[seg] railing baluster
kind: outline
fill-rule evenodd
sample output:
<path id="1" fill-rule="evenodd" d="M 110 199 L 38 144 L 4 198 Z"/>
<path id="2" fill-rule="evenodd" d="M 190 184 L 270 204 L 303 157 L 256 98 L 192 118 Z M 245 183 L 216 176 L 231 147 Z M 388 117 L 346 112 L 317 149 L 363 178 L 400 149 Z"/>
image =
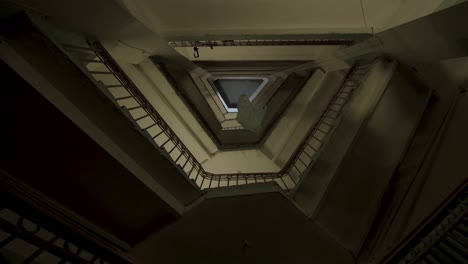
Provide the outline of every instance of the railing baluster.
<path id="1" fill-rule="evenodd" d="M 147 117 L 151 115 L 150 114 L 146 114 L 142 116 L 135 119 L 135 121 L 139 121 L 142 120 L 142 119 Z"/>
<path id="2" fill-rule="evenodd" d="M 194 180 L 196 182 L 200 174 L 201 167 L 198 167 L 197 165 L 198 170 L 197 171 L 196 176 Z"/>
<path id="3" fill-rule="evenodd" d="M 84 47 L 78 46 L 67 44 L 62 44 L 62 46 L 66 49 L 71 50 L 69 49 L 81 50 L 94 52 L 94 50 L 92 48 L 88 47 Z"/>
<path id="4" fill-rule="evenodd" d="M 317 130 L 326 134 L 329 132 L 323 130 L 323 129 L 320 128 L 320 125 Z"/>
<path id="5" fill-rule="evenodd" d="M 81 58 L 80 58 L 81 61 L 93 63 L 100 63 L 102 64 L 105 63 L 100 60 L 89 59 Z"/>
<path id="6" fill-rule="evenodd" d="M 297 183 L 294 179 L 290 173 L 288 173 L 288 175 L 291 180 L 294 184 L 295 185 L 297 185 Z"/>
<path id="7" fill-rule="evenodd" d="M 88 71 L 89 73 L 94 74 L 115 74 L 113 72 L 101 71 Z"/>
<path id="8" fill-rule="evenodd" d="M 448 241 L 452 244 L 455 245 L 460 248 L 460 250 L 467 252 L 468 252 L 468 239 L 464 241 L 459 238 L 462 236 L 455 234 L 455 231 L 452 231 L 448 233 L 447 240 Z M 458 235 L 458 239 L 457 237 Z"/>
<path id="9" fill-rule="evenodd" d="M 303 152 L 306 156 L 308 156 L 312 161 L 312 156 L 305 151 L 305 148 Z"/>
<path id="10" fill-rule="evenodd" d="M 462 234 L 457 230 L 455 228 L 451 233 L 454 238 L 458 241 L 466 245 L 468 245 L 467 242 L 468 244 L 468 239 Z"/>
<path id="11" fill-rule="evenodd" d="M 426 257 L 427 260 L 432 264 L 442 264 L 430 254 L 429 253 Z"/>
<path id="12" fill-rule="evenodd" d="M 124 108 L 128 111 L 129 111 L 135 110 L 141 108 L 143 107 L 140 105 L 137 106 L 128 108 L 126 106 L 122 106 L 122 108 Z"/>
<path id="13" fill-rule="evenodd" d="M 0 249 L 2 248 L 11 242 L 17 237 L 13 235 L 10 235 L 9 237 L 0 242 Z"/>
<path id="14" fill-rule="evenodd" d="M 143 130 L 147 130 L 157 125 L 156 124 L 155 122 L 154 124 L 152 124 L 144 128 L 141 129 Z"/>
<path id="15" fill-rule="evenodd" d="M 336 110 L 331 108 L 330 107 L 328 111 L 339 113 L 340 111 L 341 110 Z"/>
<path id="16" fill-rule="evenodd" d="M 178 146 L 179 142 L 180 141 L 172 141 L 174 145 L 174 146 L 169 152 L 169 154 L 172 153 L 173 150 Z"/>
<path id="17" fill-rule="evenodd" d="M 303 160 L 299 158 L 298 160 L 307 168 L 308 165 L 303 161 L 301 161 Z"/>
<path id="18" fill-rule="evenodd" d="M 320 151 L 319 150 L 312 146 L 313 145 L 307 144 L 307 146 L 308 146 L 313 150 L 316 152 Z"/>
<path id="19" fill-rule="evenodd" d="M 120 84 L 116 85 L 105 85 L 106 88 L 121 88 L 125 86 L 121 84 Z"/>
<path id="20" fill-rule="evenodd" d="M 152 137 L 154 139 L 155 139 L 160 135 L 165 132 L 163 131 L 165 130 L 161 130 L 159 133 Z"/>
<path id="21" fill-rule="evenodd" d="M 186 171 L 184 170 L 189 161 L 189 156 L 187 156 L 186 159 L 186 161 L 182 167 L 183 170 Z"/>
<path id="22" fill-rule="evenodd" d="M 299 176 L 302 172 L 298 169 L 296 165 L 294 163 L 293 169 L 294 167 L 299 174 Z"/>
<path id="23" fill-rule="evenodd" d="M 203 188 L 203 184 L 205 180 L 205 176 L 207 175 L 202 175 L 202 181 L 200 185 L 200 188 Z M 197 179 L 199 174 L 200 176 L 200 172 L 201 168 L 198 173 L 197 177 Z"/>
<path id="24" fill-rule="evenodd" d="M 442 260 L 442 263 L 452 263 L 449 258 L 438 249 L 436 247 L 432 247 L 430 251 L 433 252 L 431 253 L 437 257 L 437 258 Z"/>
<path id="25" fill-rule="evenodd" d="M 184 153 L 183 152 L 182 150 L 179 156 L 174 162 L 177 164 L 178 160 L 179 162 L 180 157 L 182 157 Z"/>
<path id="26" fill-rule="evenodd" d="M 440 248 L 454 258 L 456 258 L 458 263 L 468 263 L 464 260 L 463 256 L 459 255 L 455 250 L 451 249 L 448 245 L 443 242 L 440 242 L 439 245 Z"/>
<path id="27" fill-rule="evenodd" d="M 290 191 L 289 190 L 289 189 L 284 180 L 283 177 L 279 177 L 281 181 L 284 185 L 286 190 Z"/>
<path id="28" fill-rule="evenodd" d="M 32 263 L 43 251 L 44 253 L 44 249 L 45 248 L 41 247 L 37 250 L 26 259 L 23 262 L 23 264 L 27 264 Z M 56 235 L 49 240 L 48 243 L 53 244 L 58 238 L 59 240 L 59 236 Z"/>
<path id="29" fill-rule="evenodd" d="M 167 143 L 171 141 L 171 137 L 169 135 L 168 138 L 160 147 L 164 149 L 164 147 Z"/>
<path id="30" fill-rule="evenodd" d="M 193 171 L 196 166 L 195 167 L 195 163 L 192 163 L 192 167 L 188 174 L 189 179 Z"/>
<path id="31" fill-rule="evenodd" d="M 117 101 L 128 99 L 133 98 L 133 95 L 128 95 L 130 96 L 118 97 L 114 99 Z"/>

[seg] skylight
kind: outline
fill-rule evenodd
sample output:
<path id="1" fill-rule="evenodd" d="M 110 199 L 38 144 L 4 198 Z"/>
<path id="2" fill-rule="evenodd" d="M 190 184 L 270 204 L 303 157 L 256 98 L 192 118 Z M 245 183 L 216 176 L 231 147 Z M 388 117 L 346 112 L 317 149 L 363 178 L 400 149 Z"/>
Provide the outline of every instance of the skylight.
<path id="1" fill-rule="evenodd" d="M 268 81 L 268 78 L 252 77 L 218 77 L 212 80 L 212 84 L 218 96 L 228 112 L 238 112 L 237 108 L 237 104 L 239 99 L 241 95 L 246 94 L 250 101 L 251 101 L 258 95 Z"/>

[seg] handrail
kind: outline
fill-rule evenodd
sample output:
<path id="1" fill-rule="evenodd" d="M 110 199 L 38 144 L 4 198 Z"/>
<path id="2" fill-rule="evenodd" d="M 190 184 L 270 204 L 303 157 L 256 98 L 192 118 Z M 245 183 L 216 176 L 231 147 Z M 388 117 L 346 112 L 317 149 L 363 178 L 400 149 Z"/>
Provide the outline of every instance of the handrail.
<path id="1" fill-rule="evenodd" d="M 392 263 L 400 263 L 401 260 L 407 260 L 401 263 L 411 263 L 415 262 L 420 258 L 424 257 L 425 252 L 437 242 L 457 224 L 467 213 L 468 197 L 463 197 L 468 195 L 468 179 L 466 179 L 442 201 L 438 205 L 432 212 L 428 215 L 388 253 L 377 263 L 383 264 Z M 444 211 L 447 211 L 450 217 L 443 215 Z M 410 245 L 416 243 L 422 243 L 422 246 Z M 457 208 L 457 204 L 462 204 L 461 208 Z M 433 234 L 431 233 L 435 230 L 437 231 Z M 426 239 L 422 239 L 423 235 Z"/>
<path id="2" fill-rule="evenodd" d="M 366 74 L 371 63 L 354 65 L 348 72 L 341 86 L 322 113 L 318 121 L 314 124 L 289 159 L 283 169 L 277 172 L 257 173 L 246 173 L 216 174 L 205 171 L 200 163 L 150 103 L 102 45 L 97 41 L 88 41 L 89 47 L 79 47 L 63 44 L 64 48 L 69 51 L 77 50 L 92 52 L 98 59 L 93 59 L 92 63 L 103 63 L 109 72 L 87 70 L 93 76 L 102 74 L 115 76 L 120 84 L 102 85 L 101 90 L 112 100 L 128 115 L 130 119 L 153 144 L 177 166 L 184 176 L 192 181 L 198 187 L 202 189 L 252 183 L 274 181 L 286 191 L 292 190 L 298 183 L 303 175 L 314 161 L 314 157 L 321 149 L 327 136 L 334 128 L 346 104 L 351 98 L 353 92 L 360 84 L 360 80 Z M 109 90 L 116 88 L 125 89 L 129 95 L 116 98 L 110 94 Z M 149 126 L 143 127 L 137 122 L 149 116 L 153 121 Z M 134 99 L 138 105 L 129 107 L 118 102 L 129 99 Z M 144 110 L 145 114 L 137 118 L 132 117 L 131 111 Z M 157 133 L 148 132 L 155 127 L 159 127 Z M 226 185 L 221 186 L 221 182 L 226 182 Z M 89 58 L 83 60 L 90 62 Z M 159 139 L 160 143 L 156 143 Z"/>
<path id="3" fill-rule="evenodd" d="M 0 241 L 0 250 L 18 238 L 26 241 L 37 247 L 29 256 L 22 256 L 28 260 L 23 263 L 33 263 L 38 256 L 43 252 L 47 252 L 56 256 L 64 263 L 67 261 L 74 263 L 134 263 L 134 260 L 128 255 L 127 250 L 121 247 L 92 229 L 85 223 L 78 221 L 64 208 L 41 193 L 23 183 L 17 179 L 0 169 L 0 229 L 9 234 L 7 239 Z M 4 219 L 4 209 L 14 213 L 18 218 L 18 222 L 11 222 L 11 217 Z M 35 228 L 34 232 L 22 225 L 24 221 L 29 222 L 29 229 L 32 223 Z M 40 235 L 49 232 L 54 235 L 51 240 L 46 239 Z M 70 251 L 72 243 L 78 249 Z M 62 239 L 64 243 L 53 243 L 58 241 Z M 86 250 L 87 254 L 79 254 Z M 87 257 L 91 258 L 91 262 Z"/>
<path id="4" fill-rule="evenodd" d="M 246 39 L 244 40 L 206 40 L 188 41 L 190 40 L 182 41 L 178 40 L 170 41 L 169 45 L 173 47 L 211 47 L 211 48 L 219 46 L 302 46 L 325 45 L 342 45 L 349 46 L 353 44 L 356 40 L 344 39 L 301 39 L 279 40 L 270 40 L 266 39 L 262 40 L 254 39 Z"/>

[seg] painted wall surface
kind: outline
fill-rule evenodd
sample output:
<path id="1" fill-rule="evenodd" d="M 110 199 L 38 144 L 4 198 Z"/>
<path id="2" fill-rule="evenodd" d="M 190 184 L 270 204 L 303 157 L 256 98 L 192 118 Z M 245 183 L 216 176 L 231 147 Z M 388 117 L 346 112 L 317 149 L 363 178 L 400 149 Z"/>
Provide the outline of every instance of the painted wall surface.
<path id="1" fill-rule="evenodd" d="M 153 24 L 153 29 L 158 28 L 161 33 L 166 36 L 179 35 L 234 34 L 248 33 L 253 34 L 275 33 L 282 34 L 331 33 L 325 29 L 338 30 L 335 32 L 348 31 L 353 33 L 369 32 L 365 28 L 359 1 L 345 1 L 341 0 L 319 1 L 296 0 L 292 2 L 280 0 L 261 0 L 251 1 L 245 0 L 232 2 L 207 0 L 194 2 L 189 0 L 169 1 L 124 1 L 129 9 L 133 9 L 137 18 L 141 17 Z"/>
<path id="2" fill-rule="evenodd" d="M 337 57 L 347 60 L 357 56 L 368 54 L 385 54 L 397 59 L 401 62 L 415 67 L 430 87 L 443 93 L 446 88 L 451 86 L 446 84 L 450 79 L 446 70 L 439 62 L 446 60 L 460 58 L 468 55 L 468 50 L 464 41 L 468 35 L 468 28 L 462 25 L 468 11 L 468 2 L 463 3 L 440 11 L 433 14 L 397 27 L 390 30 L 386 30 L 367 40 L 347 48 L 341 49 L 336 52 Z"/>
<path id="3" fill-rule="evenodd" d="M 442 10 L 446 8 L 452 7 L 452 6 L 460 4 L 467 1 L 468 0 L 444 0 L 439 6 L 437 10 L 436 11 Z"/>
<path id="4" fill-rule="evenodd" d="M 426 105 L 429 93 L 421 84 L 408 79 L 403 71 L 398 70 L 392 78 L 387 88 L 369 118 L 362 128 L 352 146 L 341 163 L 333 183 L 329 187 L 317 216 L 318 221 L 341 241 L 345 247 L 353 251 L 357 255 L 362 247 L 380 206 L 381 200 L 389 182 L 395 170 L 403 158 L 405 151 L 418 124 Z"/>
<path id="5" fill-rule="evenodd" d="M 189 109 L 177 94 L 167 80 L 151 61 L 147 59 L 138 65 L 133 65 L 129 64 L 125 65 L 124 69 L 140 90 L 152 104 L 155 109 L 159 112 L 164 119 L 177 135 L 197 158 L 200 162 L 206 160 L 214 153 L 218 151 L 217 147 L 206 133 Z"/>
<path id="6" fill-rule="evenodd" d="M 444 200 L 447 196 L 451 192 L 464 181 L 468 180 L 468 175 L 466 167 L 466 163 L 468 155 L 468 138 L 465 136 L 468 135 L 468 118 L 467 114 L 468 108 L 468 93 L 461 94 L 456 105 L 452 116 L 442 137 L 440 144 L 437 148 L 437 152 L 429 166 L 425 181 L 419 194 L 416 200 L 406 226 L 402 235 L 409 232 L 428 215 L 429 215 L 436 206 Z"/>
<path id="7" fill-rule="evenodd" d="M 466 94 L 461 94 L 453 89 L 451 95 L 440 97 L 438 101 L 433 101 L 429 106 L 422 119 L 409 150 L 395 174 L 384 198 L 385 205 L 379 214 L 384 215 L 376 220 L 375 227 L 380 232 L 375 232 L 371 236 L 374 241 L 374 246 L 369 250 L 371 259 L 377 260 L 383 257 L 408 234 L 438 207 L 441 202 L 463 181 L 468 179 L 463 161 L 467 154 L 468 141 L 464 139 L 467 132 L 466 121 L 466 113 L 467 105 Z M 459 94 L 458 101 L 454 109 L 452 105 Z M 449 109 L 453 109 L 452 115 L 447 116 Z M 456 85 L 450 88 L 456 89 Z"/>
<path id="8" fill-rule="evenodd" d="M 354 1 L 344 0 L 315 1 L 299 0 L 292 1 L 276 0 L 267 0 L 224 2 L 206 0 L 194 2 L 189 0 L 180 0 L 176 1 L 120 0 L 134 15 L 149 27 L 167 37 L 188 36 L 261 34 L 297 34 L 350 33 L 375 33 L 411 21 L 456 3 L 441 0 L 409 0 L 405 1 L 371 0 Z"/>
<path id="9" fill-rule="evenodd" d="M 336 92 L 340 85 L 344 76 L 344 71 L 340 71 L 326 74 L 317 70 L 305 85 L 304 87 L 292 102 L 270 134 L 262 147 L 262 151 L 273 160 L 282 168 L 286 163 L 297 148 L 302 142 L 310 129 L 318 120 L 322 112 Z"/>
<path id="10" fill-rule="evenodd" d="M 203 61 L 207 60 L 220 61 L 248 61 L 257 60 L 261 61 L 268 60 L 276 61 L 287 60 L 311 61 L 316 60 L 318 56 L 322 56 L 325 54 L 329 54 L 342 46 L 335 45 L 323 46 L 316 45 L 312 46 L 248 46 L 226 47 L 215 47 L 212 49 L 209 47 L 199 47 L 200 58 L 193 58 L 193 47 L 185 48 L 181 47 L 175 49 L 184 56 L 189 59 L 195 61 L 199 60 Z"/>
<path id="11" fill-rule="evenodd" d="M 162 200 L 141 181 L 83 131 L 66 116 L 4 63 L 0 62 L 0 74 L 2 79 L 14 88 L 6 90 L 5 98 L 10 98 L 2 105 L 1 118 L 10 125 L 3 127 L 0 142 L 3 151 L 9 155 L 0 158 L 0 178 L 7 177 L 2 172 L 7 172 L 17 180 L 38 191 L 43 195 L 67 209 L 59 209 L 60 212 L 85 225 L 92 226 L 91 230 L 114 235 L 111 239 L 121 245 L 138 243 L 163 224 L 175 221 L 176 217 Z M 151 209 L 134 205 L 138 204 L 151 204 Z M 24 118 L 32 113 L 35 115 L 25 123 Z M 0 210 L 0 216 L 5 211 Z"/>
<path id="12" fill-rule="evenodd" d="M 373 27 L 373 32 L 380 32 L 387 29 L 392 28 L 419 18 L 423 16 L 431 14 L 439 9 L 444 0 L 413 0 L 399 1 L 377 0 L 362 0 L 364 13 L 365 15 L 367 25 Z"/>
<path id="13" fill-rule="evenodd" d="M 358 89 L 354 93 L 354 97 L 344 112 L 339 124 L 330 139 L 326 146 L 321 152 L 313 167 L 305 178 L 297 192 L 294 199 L 308 214 L 313 215 L 316 211 L 333 180 L 346 154 L 349 150 L 353 141 L 357 136 L 361 127 L 370 113 L 373 109 L 385 90 L 392 75 L 396 67 L 396 62 L 388 62 L 384 60 L 378 60 L 372 67 L 366 79 Z"/>
<path id="14" fill-rule="evenodd" d="M 401 1 L 400 5 L 396 11 L 392 14 L 386 22 L 381 23 L 382 29 L 383 30 L 395 27 L 435 12 L 444 1 L 445 0 L 408 0 L 406 1 Z"/>
<path id="15" fill-rule="evenodd" d="M 267 172 L 278 172 L 281 168 L 277 166 L 274 162 L 259 149 L 253 149 L 251 150 L 221 151 L 212 156 L 211 158 L 202 164 L 205 170 L 212 173 L 237 173 L 241 172 L 244 173 Z"/>
<path id="16" fill-rule="evenodd" d="M 7 44 L 1 45 L 0 54 L 7 63 L 62 112 L 74 122 L 141 181 L 179 212 L 183 209 L 184 205 L 189 203 L 199 196 L 199 192 L 152 146 L 133 128 L 122 114 L 108 101 L 91 81 L 87 81 L 86 77 L 74 69 L 68 61 L 58 52 L 54 52 L 48 47 L 38 45 L 42 39 L 35 39 L 28 35 L 20 35 L 13 39 L 9 39 Z"/>
<path id="17" fill-rule="evenodd" d="M 279 192 L 260 194 L 208 199 L 189 211 L 175 224 L 152 236 L 135 247 L 131 253 L 141 264 L 152 263 L 156 260 L 169 263 L 302 263 L 341 264 L 354 263 L 350 254 L 341 247 L 297 209 L 294 205 Z"/>

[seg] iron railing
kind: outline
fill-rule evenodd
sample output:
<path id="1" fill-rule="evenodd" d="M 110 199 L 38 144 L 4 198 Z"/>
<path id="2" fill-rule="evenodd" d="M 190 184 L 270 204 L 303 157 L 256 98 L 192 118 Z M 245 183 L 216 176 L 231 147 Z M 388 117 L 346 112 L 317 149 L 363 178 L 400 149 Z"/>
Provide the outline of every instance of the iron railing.
<path id="1" fill-rule="evenodd" d="M 425 263 L 468 263 L 468 181 L 466 180 L 450 195 L 412 232 L 386 256 L 378 263 L 382 264 L 389 264 L 393 263 L 400 264 Z"/>
<path id="2" fill-rule="evenodd" d="M 299 183 L 309 168 L 314 162 L 324 145 L 326 140 L 337 125 L 342 112 L 368 71 L 372 62 L 358 63 L 349 70 L 341 86 L 322 113 L 319 119 L 311 128 L 304 139 L 281 171 L 277 172 L 255 173 L 216 174 L 205 171 L 200 163 L 142 93 L 101 44 L 97 41 L 88 41 L 88 47 L 79 47 L 71 45 L 63 44 L 69 55 L 76 56 L 84 63 L 78 66 L 93 76 L 94 81 L 98 81 L 98 86 L 104 94 L 122 110 L 149 141 L 153 144 L 170 160 L 177 166 L 183 175 L 201 189 L 205 189 L 254 183 L 276 182 L 283 190 L 290 191 Z M 99 68 L 95 65 L 105 65 Z"/>
<path id="3" fill-rule="evenodd" d="M 170 41 L 169 44 L 173 47 L 209 47 L 211 48 L 219 46 L 302 46 L 325 45 L 344 45 L 348 46 L 354 43 L 354 40 L 346 39 L 328 39 L 316 40 L 318 39 L 310 40 L 305 39 L 303 40 L 298 39 L 296 40 L 261 40 L 257 39 L 255 40 L 209 40 L 187 41 Z"/>
<path id="4" fill-rule="evenodd" d="M 135 263 L 125 250 L 81 224 L 74 219 L 63 213 L 63 208 L 35 190 L 27 186 L 0 169 L 0 263 L 88 263 L 97 264 L 120 263 Z"/>

